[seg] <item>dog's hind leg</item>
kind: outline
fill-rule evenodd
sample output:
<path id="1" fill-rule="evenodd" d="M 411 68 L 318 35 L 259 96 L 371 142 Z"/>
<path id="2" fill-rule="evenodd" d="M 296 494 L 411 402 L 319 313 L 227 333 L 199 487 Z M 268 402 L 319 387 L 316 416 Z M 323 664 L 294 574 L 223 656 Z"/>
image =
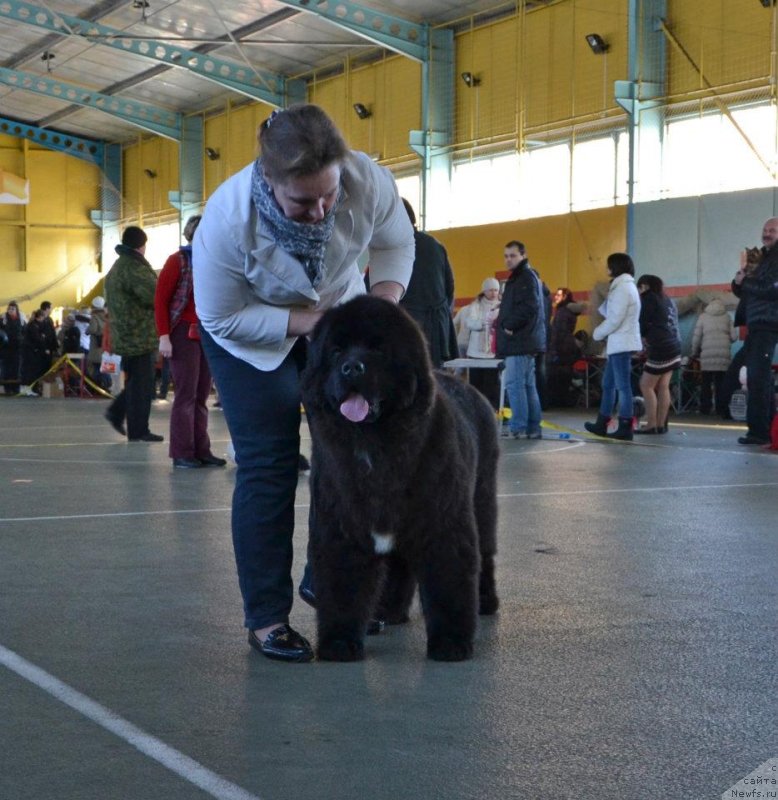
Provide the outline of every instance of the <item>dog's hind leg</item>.
<path id="1" fill-rule="evenodd" d="M 453 530 L 450 537 L 434 546 L 435 552 L 425 552 L 419 576 L 419 590 L 427 631 L 427 654 L 430 659 L 441 661 L 461 661 L 472 657 L 478 605 L 478 577 L 476 569 L 478 558 L 476 551 L 475 530 L 466 532 Z M 466 543 L 454 544 L 464 538 Z"/>
<path id="2" fill-rule="evenodd" d="M 499 605 L 495 581 L 495 564 L 497 529 L 497 504 L 496 500 L 495 479 L 491 477 L 479 482 L 474 499 L 475 512 L 478 535 L 480 558 L 479 593 L 479 615 L 490 615 L 496 613 Z M 481 483 L 491 483 L 491 486 L 485 486 Z"/>
<path id="3" fill-rule="evenodd" d="M 384 621 L 390 626 L 409 622 L 409 612 L 416 586 L 416 580 L 410 565 L 406 559 L 395 553 L 391 553 L 385 558 L 386 564 L 386 573 L 378 605 L 375 614 L 376 618 Z"/>

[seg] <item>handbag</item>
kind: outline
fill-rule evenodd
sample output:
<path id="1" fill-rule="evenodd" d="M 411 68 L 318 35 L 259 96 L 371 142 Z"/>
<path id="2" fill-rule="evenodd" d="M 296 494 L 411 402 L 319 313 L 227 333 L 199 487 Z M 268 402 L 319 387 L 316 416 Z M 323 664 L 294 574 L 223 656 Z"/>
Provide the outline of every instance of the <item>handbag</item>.
<path id="1" fill-rule="evenodd" d="M 121 356 L 109 353 L 104 351 L 101 356 L 100 371 L 102 373 L 110 375 L 115 375 L 119 373 L 121 365 Z"/>

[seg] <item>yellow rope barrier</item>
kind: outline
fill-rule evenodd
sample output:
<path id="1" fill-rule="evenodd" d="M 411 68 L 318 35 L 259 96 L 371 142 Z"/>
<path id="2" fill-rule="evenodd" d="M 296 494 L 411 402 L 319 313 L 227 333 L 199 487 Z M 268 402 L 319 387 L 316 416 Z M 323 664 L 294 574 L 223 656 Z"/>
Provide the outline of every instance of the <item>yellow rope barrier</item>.
<path id="1" fill-rule="evenodd" d="M 33 385 L 42 381 L 50 374 L 56 374 L 63 366 L 67 365 L 74 369 L 82 379 L 91 389 L 105 398 L 112 399 L 112 395 L 101 387 L 94 383 L 67 354 L 64 354 L 58 358 L 44 374 L 30 384 Z"/>

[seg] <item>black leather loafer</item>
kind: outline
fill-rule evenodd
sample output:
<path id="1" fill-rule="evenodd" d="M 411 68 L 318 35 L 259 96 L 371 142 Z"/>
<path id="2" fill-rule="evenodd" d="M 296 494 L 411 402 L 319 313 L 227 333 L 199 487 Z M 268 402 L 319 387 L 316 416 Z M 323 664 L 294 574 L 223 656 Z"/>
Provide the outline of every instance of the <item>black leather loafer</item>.
<path id="1" fill-rule="evenodd" d="M 747 434 L 746 436 L 740 437 L 738 439 L 738 443 L 745 445 L 765 445 L 770 444 L 770 440 L 757 437 L 751 434 Z"/>
<path id="2" fill-rule="evenodd" d="M 208 456 L 199 458 L 201 465 L 205 467 L 211 466 L 222 467 L 226 465 L 226 459 L 220 458 L 213 455 Z"/>
<path id="3" fill-rule="evenodd" d="M 164 436 L 156 434 L 150 432 L 146 432 L 146 433 L 139 437 L 135 438 L 129 438 L 128 441 L 132 442 L 136 442 L 140 441 L 145 442 L 160 442 L 164 441 Z"/>
<path id="4" fill-rule="evenodd" d="M 173 458 L 173 465 L 175 469 L 187 469 L 202 468 L 203 465 L 199 459 L 193 458 Z"/>
<path id="5" fill-rule="evenodd" d="M 122 421 L 112 415 L 106 411 L 105 418 L 113 428 L 116 432 L 123 436 L 127 435 L 126 429 Z"/>
<path id="6" fill-rule="evenodd" d="M 288 624 L 284 624 L 268 634 L 264 642 L 257 637 L 253 630 L 248 630 L 248 644 L 270 659 L 301 663 L 313 660 L 314 654 L 310 644 L 306 639 L 291 628 Z"/>

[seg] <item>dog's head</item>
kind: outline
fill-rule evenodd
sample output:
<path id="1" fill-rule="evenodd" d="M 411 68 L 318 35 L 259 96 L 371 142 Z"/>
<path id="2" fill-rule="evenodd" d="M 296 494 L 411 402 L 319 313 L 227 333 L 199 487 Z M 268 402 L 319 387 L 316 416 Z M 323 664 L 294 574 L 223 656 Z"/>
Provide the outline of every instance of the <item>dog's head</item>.
<path id="1" fill-rule="evenodd" d="M 326 312 L 314 330 L 302 379 L 303 403 L 309 413 L 323 412 L 336 417 L 346 424 L 375 423 L 412 407 L 424 412 L 431 403 L 434 383 L 425 340 L 417 324 L 402 308 L 388 301 L 364 295 Z"/>

